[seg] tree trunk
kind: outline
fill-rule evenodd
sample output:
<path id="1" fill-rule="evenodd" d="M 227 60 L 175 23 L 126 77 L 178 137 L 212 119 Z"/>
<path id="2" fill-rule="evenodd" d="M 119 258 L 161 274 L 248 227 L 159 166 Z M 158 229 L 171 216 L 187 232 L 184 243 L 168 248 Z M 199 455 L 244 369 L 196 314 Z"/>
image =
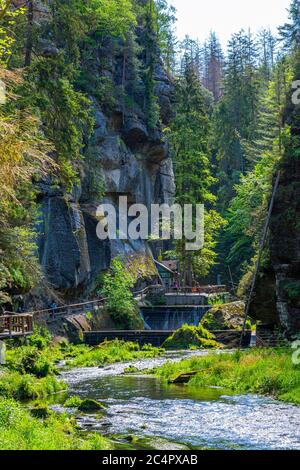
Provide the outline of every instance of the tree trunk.
<path id="1" fill-rule="evenodd" d="M 31 61 L 33 42 L 33 27 L 34 13 L 33 0 L 27 0 L 26 4 L 27 6 L 27 37 L 25 51 L 25 61 L 24 63 L 25 67 L 29 66 L 31 65 Z"/>

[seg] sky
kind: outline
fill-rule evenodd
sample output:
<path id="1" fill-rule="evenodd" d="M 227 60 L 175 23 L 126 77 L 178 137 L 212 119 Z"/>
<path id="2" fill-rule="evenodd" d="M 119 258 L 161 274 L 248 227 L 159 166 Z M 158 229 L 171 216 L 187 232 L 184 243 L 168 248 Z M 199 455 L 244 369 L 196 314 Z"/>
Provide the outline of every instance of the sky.
<path id="1" fill-rule="evenodd" d="M 181 39 L 187 34 L 193 38 L 198 38 L 203 42 L 207 37 L 211 30 L 216 31 L 223 46 L 225 47 L 232 33 L 237 32 L 242 28 L 247 29 L 250 27 L 253 32 L 259 31 L 262 27 L 270 27 L 276 34 L 277 26 L 281 25 L 287 21 L 288 16 L 287 9 L 290 4 L 290 0 L 169 0 L 170 4 L 176 7 L 177 11 L 177 35 Z"/>

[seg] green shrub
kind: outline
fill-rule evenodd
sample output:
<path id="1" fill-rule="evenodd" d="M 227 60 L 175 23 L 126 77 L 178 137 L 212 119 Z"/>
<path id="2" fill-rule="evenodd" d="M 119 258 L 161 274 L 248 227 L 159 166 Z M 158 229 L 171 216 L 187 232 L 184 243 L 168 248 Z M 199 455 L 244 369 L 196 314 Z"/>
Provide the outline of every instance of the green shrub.
<path id="1" fill-rule="evenodd" d="M 50 417 L 53 413 L 53 411 L 46 405 L 37 404 L 35 407 L 30 410 L 30 414 L 34 417 L 40 419 L 46 419 Z"/>
<path id="2" fill-rule="evenodd" d="M 45 353 L 45 352 L 38 349 L 34 346 L 24 346 L 8 351 L 7 358 L 7 364 L 10 369 L 20 372 L 22 374 L 30 374 L 34 375 L 39 378 L 44 377 L 51 374 L 55 372 L 55 369 L 52 363 L 53 359 L 49 356 L 49 352 Z"/>
<path id="3" fill-rule="evenodd" d="M 136 329 L 144 329 L 144 324 L 131 289 L 135 286 L 135 278 L 125 267 L 119 258 L 115 258 L 112 263 L 110 271 L 103 276 L 103 286 L 101 290 L 101 295 L 106 299 L 105 306 L 107 311 L 116 324 L 118 328 L 131 330 Z"/>
<path id="4" fill-rule="evenodd" d="M 45 328 L 37 328 L 35 327 L 33 335 L 29 336 L 28 340 L 28 344 L 35 347 L 40 350 L 46 349 L 50 344 L 53 339 L 53 338 L 50 332 Z"/>
<path id="5" fill-rule="evenodd" d="M 35 399 L 42 398 L 66 389 L 66 385 L 62 381 L 58 381 L 55 377 L 51 376 L 39 379 L 29 374 L 22 375 L 17 372 L 8 371 L 0 375 L 0 395 L 9 398 L 14 398 L 20 400 Z"/>

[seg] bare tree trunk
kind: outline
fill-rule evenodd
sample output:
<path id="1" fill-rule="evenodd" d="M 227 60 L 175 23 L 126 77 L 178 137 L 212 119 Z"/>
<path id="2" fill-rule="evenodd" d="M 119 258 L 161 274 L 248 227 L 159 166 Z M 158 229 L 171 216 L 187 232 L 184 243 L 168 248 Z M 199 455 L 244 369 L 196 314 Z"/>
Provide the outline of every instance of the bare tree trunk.
<path id="1" fill-rule="evenodd" d="M 25 60 L 24 64 L 26 67 L 31 65 L 31 61 L 33 42 L 33 27 L 34 13 L 33 0 L 27 0 L 26 4 L 27 6 L 27 37 L 25 51 Z"/>

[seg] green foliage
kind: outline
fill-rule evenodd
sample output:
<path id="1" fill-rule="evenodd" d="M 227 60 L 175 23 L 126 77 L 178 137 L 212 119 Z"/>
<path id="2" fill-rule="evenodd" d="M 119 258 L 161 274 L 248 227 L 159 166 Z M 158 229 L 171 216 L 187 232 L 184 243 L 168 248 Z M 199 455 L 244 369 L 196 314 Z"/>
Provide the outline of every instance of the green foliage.
<path id="1" fill-rule="evenodd" d="M 283 287 L 284 291 L 286 292 L 290 300 L 300 300 L 300 281 L 285 281 Z"/>
<path id="2" fill-rule="evenodd" d="M 183 71 L 177 82 L 177 115 L 172 124 L 170 131 L 170 139 L 173 153 L 176 187 L 176 202 L 182 205 L 187 204 L 205 204 L 206 208 L 204 221 L 205 227 L 205 242 L 203 248 L 195 252 L 185 253 L 185 240 L 177 243 L 176 254 L 180 260 L 183 272 L 188 270 L 187 264 L 196 275 L 205 276 L 214 264 L 216 256 L 214 249 L 216 235 L 223 225 L 224 221 L 220 215 L 213 209 L 216 199 L 211 191 L 212 185 L 217 181 L 213 178 L 211 163 L 209 158 L 210 154 L 208 139 L 210 131 L 209 117 L 202 88 L 196 75 L 192 64 L 188 55 L 185 59 Z"/>
<path id="3" fill-rule="evenodd" d="M 197 326 L 184 325 L 176 331 L 164 342 L 163 347 L 168 350 L 169 349 L 189 349 L 194 348 L 205 349 L 214 348 L 218 348 L 221 346 L 215 340 L 214 335 L 207 330 L 201 325 Z"/>
<path id="4" fill-rule="evenodd" d="M 62 382 L 57 380 L 54 376 L 48 376 L 40 379 L 28 374 L 20 374 L 19 372 L 9 371 L 0 375 L 0 396 L 12 398 L 19 400 L 38 399 L 43 398 L 66 389 L 66 385 Z"/>
<path id="5" fill-rule="evenodd" d="M 34 329 L 34 333 L 28 338 L 28 344 L 33 347 L 37 348 L 39 350 L 44 350 L 48 347 L 49 347 L 53 339 L 53 337 L 50 332 L 46 328 L 42 327 L 36 327 L 35 325 Z"/>
<path id="6" fill-rule="evenodd" d="M 52 337 L 48 330 L 42 328 L 38 329 L 36 328 L 33 335 L 28 340 L 28 345 L 19 346 L 17 345 L 7 350 L 7 365 L 10 370 L 19 372 L 21 374 L 30 374 L 39 378 L 48 376 L 56 373 L 55 363 L 63 358 L 63 350 L 60 345 L 54 345 L 51 343 Z"/>
<path id="7" fill-rule="evenodd" d="M 207 312 L 201 322 L 202 326 L 206 329 L 210 331 L 216 330 L 215 331 L 223 329 L 224 325 L 217 319 L 214 313 L 211 310 Z"/>
<path id="8" fill-rule="evenodd" d="M 252 36 L 242 31 L 233 35 L 228 46 L 228 55 L 225 69 L 224 86 L 224 94 L 214 113 L 213 124 L 213 145 L 218 164 L 218 174 L 220 179 L 219 196 L 220 209 L 224 212 L 231 198 L 234 194 L 233 187 L 239 180 L 240 176 L 244 174 L 248 166 L 242 142 L 252 138 L 256 123 L 260 84 L 257 63 L 257 47 Z"/>
<path id="9" fill-rule="evenodd" d="M 300 388 L 300 381 L 299 366 L 294 365 L 291 359 L 291 354 L 289 350 L 264 349 L 259 349 L 246 352 L 240 352 L 237 354 L 217 354 L 189 359 L 176 364 L 167 364 L 159 368 L 156 372 L 158 375 L 168 380 L 183 373 L 192 372 L 197 372 L 197 375 L 188 383 L 188 387 L 218 386 L 230 389 L 236 393 L 255 393 L 273 396 L 280 400 L 300 404 L 300 398 L 299 392 Z"/>
<path id="10" fill-rule="evenodd" d="M 37 108 L 45 125 L 45 129 L 46 137 L 55 145 L 56 157 L 59 167 L 58 183 L 59 181 L 69 189 L 77 182 L 77 177 L 76 166 L 83 157 L 81 153 L 84 143 L 84 138 L 88 138 L 92 128 L 93 122 L 90 102 L 85 95 L 75 90 L 71 75 L 70 68 L 66 66 L 62 56 L 57 58 L 49 59 L 40 59 L 36 64 L 32 65 L 28 78 L 28 97 L 33 105 Z"/>
<path id="11" fill-rule="evenodd" d="M 286 97 L 286 92 L 292 79 L 290 65 L 287 61 L 283 60 L 271 71 L 270 80 L 260 95 L 260 99 L 257 111 L 256 125 L 251 132 L 251 137 L 240 141 L 244 157 L 249 167 L 248 172 L 240 177 L 238 184 L 234 185 L 235 196 L 231 199 L 226 215 L 228 224 L 221 236 L 219 250 L 227 254 L 222 258 L 223 262 L 232 267 L 233 276 L 240 282 L 239 293 L 244 293 L 248 286 L 250 277 L 256 258 L 266 217 L 272 190 L 273 182 L 279 162 L 282 157 L 287 131 L 283 126 L 282 117 L 282 112 Z"/>
<path id="12" fill-rule="evenodd" d="M 104 275 L 103 286 L 101 290 L 101 294 L 105 299 L 105 307 L 117 325 L 121 329 L 143 329 L 143 321 L 141 317 L 131 289 L 134 287 L 136 280 L 132 274 L 127 270 L 121 260 L 116 257 L 112 262 L 110 271 Z"/>
<path id="13" fill-rule="evenodd" d="M 293 49 L 299 46 L 300 42 L 300 22 L 299 18 L 300 4 L 299 0 L 292 0 L 290 5 L 289 12 L 289 22 L 279 28 L 280 35 L 286 49 L 289 50 Z"/>
<path id="14" fill-rule="evenodd" d="M 102 343 L 102 344 L 94 348 L 90 348 L 86 346 L 79 346 L 73 349 L 73 358 L 68 359 L 66 364 L 70 367 L 92 367 L 101 366 L 118 362 L 128 362 L 136 359 L 158 357 L 162 352 L 162 350 L 152 347 L 142 348 L 136 343 L 115 340 Z"/>
<path id="15" fill-rule="evenodd" d="M 176 44 L 177 40 L 174 31 L 174 24 L 176 21 L 176 10 L 173 6 L 169 4 L 167 0 L 156 0 L 155 4 L 156 28 L 158 38 L 158 42 L 160 50 L 161 55 L 168 72 L 172 72 L 175 68 L 176 56 Z"/>
<path id="16" fill-rule="evenodd" d="M 27 291 L 40 280 L 41 275 L 36 256 L 36 245 L 33 240 L 35 235 L 33 227 L 33 222 L 36 215 L 35 190 L 32 184 L 33 178 L 37 179 L 48 172 L 53 166 L 51 161 L 47 154 L 51 147 L 45 140 L 39 128 L 41 123 L 31 112 L 30 108 L 24 107 L 19 99 L 11 99 L 11 95 L 15 93 L 23 80 L 20 74 L 6 71 L 0 65 L 0 75 L 7 86 L 8 99 L 5 105 L 0 105 L 0 177 L 3 182 L 0 191 L 0 300 L 8 301 L 10 293 L 22 293 Z"/>
<path id="17" fill-rule="evenodd" d="M 41 404 L 35 404 L 35 405 L 32 409 L 31 407 L 30 414 L 35 418 L 42 419 L 46 419 L 50 417 L 53 413 L 53 412 L 47 405 Z"/>
<path id="18" fill-rule="evenodd" d="M 72 396 L 66 400 L 64 404 L 65 407 L 68 408 L 78 408 L 81 404 L 82 403 L 82 399 L 78 396 Z"/>
<path id="19" fill-rule="evenodd" d="M 89 434 L 81 435 L 76 429 L 76 425 L 74 420 L 65 414 L 59 414 L 49 413 L 41 419 L 31 416 L 30 412 L 25 409 L 18 403 L 11 399 L 0 398 L 0 431 L 1 435 L 0 450 L 103 450 L 112 449 L 113 445 L 108 440 L 97 434 Z"/>
<path id="20" fill-rule="evenodd" d="M 10 57 L 12 53 L 12 47 L 16 40 L 13 34 L 11 34 L 12 27 L 14 26 L 20 15 L 24 14 L 25 10 L 24 8 L 14 8 L 12 0 L 0 0 L 0 66 L 6 63 Z"/>

